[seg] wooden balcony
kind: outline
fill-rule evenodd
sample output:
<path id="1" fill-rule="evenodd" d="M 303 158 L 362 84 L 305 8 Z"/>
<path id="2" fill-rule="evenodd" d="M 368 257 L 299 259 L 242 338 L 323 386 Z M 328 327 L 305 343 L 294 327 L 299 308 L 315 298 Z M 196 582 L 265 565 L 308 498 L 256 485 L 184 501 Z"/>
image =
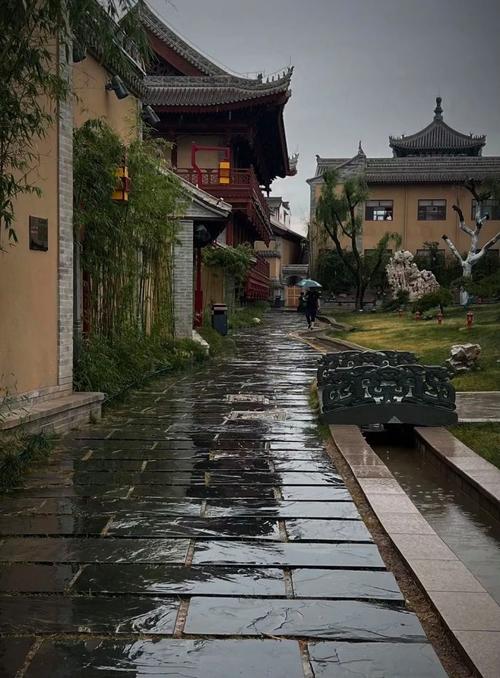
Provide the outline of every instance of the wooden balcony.
<path id="1" fill-rule="evenodd" d="M 228 174 L 227 183 L 221 183 L 221 178 L 218 169 L 203 168 L 199 172 L 192 168 L 176 168 L 176 173 L 186 180 L 218 198 L 222 198 L 226 202 L 232 205 L 233 211 L 243 213 L 247 218 L 257 233 L 256 239 L 260 239 L 268 243 L 272 236 L 272 232 L 269 209 L 253 169 L 231 169 Z"/>
<path id="2" fill-rule="evenodd" d="M 245 286 L 245 297 L 249 300 L 267 301 L 270 296 L 271 283 L 270 278 L 270 267 L 268 261 L 263 257 L 256 253 L 256 262 L 250 271 Z"/>

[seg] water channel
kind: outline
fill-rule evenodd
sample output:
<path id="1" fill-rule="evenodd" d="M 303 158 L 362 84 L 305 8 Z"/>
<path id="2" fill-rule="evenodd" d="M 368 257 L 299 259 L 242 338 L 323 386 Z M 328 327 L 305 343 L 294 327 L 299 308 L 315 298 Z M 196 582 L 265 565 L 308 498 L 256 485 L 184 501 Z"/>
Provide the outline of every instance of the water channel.
<path id="1" fill-rule="evenodd" d="M 426 462 L 424 457 L 413 445 L 394 444 L 383 434 L 375 434 L 368 439 L 374 450 L 391 471 L 405 491 L 434 530 L 464 564 L 496 601 L 500 605 L 500 523 L 455 485 L 452 479 L 433 465 Z"/>

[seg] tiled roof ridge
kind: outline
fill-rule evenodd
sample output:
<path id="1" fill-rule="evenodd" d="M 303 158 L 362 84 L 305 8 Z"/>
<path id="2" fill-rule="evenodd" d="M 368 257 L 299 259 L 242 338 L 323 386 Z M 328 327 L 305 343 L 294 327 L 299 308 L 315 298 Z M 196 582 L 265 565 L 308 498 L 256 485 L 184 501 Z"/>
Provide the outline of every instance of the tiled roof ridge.
<path id="1" fill-rule="evenodd" d="M 284 91 L 288 89 L 293 71 L 293 67 L 290 67 L 278 76 L 264 80 L 260 78 L 255 79 L 251 79 L 229 74 L 221 74 L 206 76 L 173 76 L 157 75 L 147 76 L 146 81 L 147 85 L 151 87 L 180 87 L 187 88 L 191 87 L 195 88 L 204 87 L 235 87 L 242 89 L 260 91 Z"/>
<path id="2" fill-rule="evenodd" d="M 153 34 L 190 63 L 207 75 L 228 75 L 227 71 L 218 66 L 185 41 L 166 24 L 147 3 L 144 3 L 142 14 L 143 23 Z"/>

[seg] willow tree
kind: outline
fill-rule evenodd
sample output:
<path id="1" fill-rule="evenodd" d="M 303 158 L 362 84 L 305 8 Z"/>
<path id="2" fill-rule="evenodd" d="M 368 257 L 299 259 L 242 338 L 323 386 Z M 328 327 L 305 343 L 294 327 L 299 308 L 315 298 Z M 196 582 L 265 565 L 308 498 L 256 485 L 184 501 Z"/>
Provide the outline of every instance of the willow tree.
<path id="1" fill-rule="evenodd" d="M 131 67 L 125 51 L 133 46 L 144 60 L 148 55 L 147 40 L 140 18 L 142 1 L 128 0 L 1 0 L 0 7 L 0 236 L 6 232 L 8 240 L 16 241 L 14 206 L 15 199 L 26 193 L 41 194 L 36 180 L 38 159 L 36 141 L 45 136 L 53 121 L 54 115 L 47 104 L 47 99 L 56 104 L 69 96 L 69 82 L 64 68 L 58 68 L 54 50 L 63 47 L 69 62 L 72 45 L 77 46 L 81 55 L 89 45 L 103 62 L 110 62 L 123 73 Z"/>
<path id="2" fill-rule="evenodd" d="M 359 241 L 362 234 L 362 208 L 369 195 L 366 181 L 363 175 L 354 176 L 341 181 L 339 173 L 335 171 L 328 171 L 323 174 L 324 183 L 316 210 L 316 223 L 332 241 L 338 255 L 345 267 L 346 272 L 355 290 L 355 310 L 362 309 L 366 292 L 388 260 L 388 246 L 391 241 L 398 242 L 398 236 L 392 233 L 386 232 L 377 243 L 374 251 L 369 254 L 364 253 L 360 250 Z"/>
<path id="3" fill-rule="evenodd" d="M 475 203 L 474 217 L 475 223 L 475 229 L 466 225 L 463 212 L 459 205 L 455 204 L 451 206 L 458 216 L 460 229 L 470 237 L 470 245 L 465 257 L 460 253 L 456 246 L 446 234 L 442 236 L 451 251 L 460 263 L 462 267 L 462 275 L 464 279 L 472 279 L 472 267 L 478 263 L 500 238 L 500 232 L 488 240 L 483 246 L 479 248 L 479 238 L 484 224 L 489 218 L 486 205 L 487 201 L 500 199 L 500 182 L 486 182 L 479 187 L 473 179 L 468 179 L 464 185 L 473 196 Z M 465 306 L 469 300 L 469 293 L 463 286 L 460 292 L 460 303 Z"/>

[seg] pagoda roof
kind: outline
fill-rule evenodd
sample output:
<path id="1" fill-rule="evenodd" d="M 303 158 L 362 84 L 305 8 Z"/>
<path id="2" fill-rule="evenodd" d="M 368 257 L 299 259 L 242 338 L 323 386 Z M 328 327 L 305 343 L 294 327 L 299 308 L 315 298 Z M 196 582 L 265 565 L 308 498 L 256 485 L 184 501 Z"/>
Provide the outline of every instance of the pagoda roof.
<path id="1" fill-rule="evenodd" d="M 445 123 L 443 119 L 443 110 L 441 106 L 442 98 L 437 96 L 433 121 L 423 129 L 411 135 L 398 137 L 389 136 L 389 143 L 395 157 L 436 155 L 463 156 L 480 156 L 482 147 L 486 144 L 486 136 L 467 135 L 457 131 Z"/>
<path id="2" fill-rule="evenodd" d="M 148 90 L 146 98 L 148 104 L 155 106 L 198 108 L 216 108 L 233 104 L 242 105 L 258 105 L 262 100 L 272 96 L 281 95 L 284 104 L 291 94 L 289 87 L 293 68 L 289 68 L 281 75 L 273 79 L 264 80 L 261 78 L 249 79 L 227 74 L 223 75 L 205 76 L 149 76 L 144 80 Z"/>
<path id="3" fill-rule="evenodd" d="M 337 170 L 344 177 L 362 174 L 369 184 L 422 183 L 462 183 L 471 178 L 478 180 L 493 179 L 500 179 L 500 156 L 471 157 L 465 156 L 431 156 L 376 158 L 362 157 L 358 155 L 351 159 L 339 158 L 322 158 L 317 155 L 317 164 L 316 175 L 307 183 L 314 183 L 320 180 L 326 170 Z"/>

